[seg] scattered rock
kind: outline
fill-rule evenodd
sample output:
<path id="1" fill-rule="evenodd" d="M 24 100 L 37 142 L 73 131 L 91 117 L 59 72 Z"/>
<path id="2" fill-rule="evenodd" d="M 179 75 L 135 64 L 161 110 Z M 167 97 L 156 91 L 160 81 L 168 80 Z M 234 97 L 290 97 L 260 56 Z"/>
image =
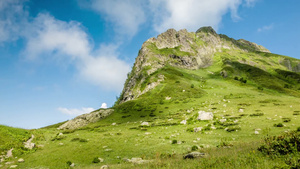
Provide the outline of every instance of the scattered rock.
<path id="1" fill-rule="evenodd" d="M 75 167 L 75 163 L 73 163 L 69 166 L 71 167 Z"/>
<path id="2" fill-rule="evenodd" d="M 190 159 L 199 158 L 205 156 L 205 153 L 196 152 L 193 152 L 189 153 L 185 155 L 184 154 L 184 159 Z"/>
<path id="3" fill-rule="evenodd" d="M 141 126 L 149 126 L 149 122 L 143 122 L 142 121 Z"/>
<path id="4" fill-rule="evenodd" d="M 112 151 L 112 149 L 105 149 L 104 151 L 108 152 Z"/>
<path id="5" fill-rule="evenodd" d="M 145 132 L 145 135 L 151 135 L 151 132 Z"/>
<path id="6" fill-rule="evenodd" d="M 98 158 L 100 162 L 100 163 L 104 162 L 104 159 L 100 158 Z"/>
<path id="7" fill-rule="evenodd" d="M 168 100 L 171 100 L 171 97 L 167 97 L 164 99 Z"/>
<path id="8" fill-rule="evenodd" d="M 211 112 L 199 111 L 198 114 L 199 114 L 197 120 L 213 120 L 213 113 Z"/>
<path id="9" fill-rule="evenodd" d="M 201 131 L 203 127 L 196 127 L 195 129 L 194 127 L 194 132 L 200 132 Z"/>
<path id="10" fill-rule="evenodd" d="M 60 146 L 61 144 L 61 146 L 65 144 L 63 143 L 59 143 Z"/>
<path id="11" fill-rule="evenodd" d="M 10 166 L 10 168 L 17 168 L 19 166 L 17 165 L 14 165 Z"/>
<path id="12" fill-rule="evenodd" d="M 64 133 L 59 133 L 58 136 L 62 136 L 63 134 Z"/>
<path id="13" fill-rule="evenodd" d="M 100 169 L 107 169 L 111 168 L 107 165 L 103 165 L 103 167 L 102 165 Z"/>
<path id="14" fill-rule="evenodd" d="M 143 164 L 151 162 L 151 160 L 144 160 L 141 158 L 131 158 L 133 159 L 129 159 L 128 162 L 130 162 L 134 164 Z"/>
<path id="15" fill-rule="evenodd" d="M 219 122 L 223 123 L 227 121 L 226 119 L 220 119 Z"/>
<path id="16" fill-rule="evenodd" d="M 15 163 L 12 161 L 10 162 L 6 162 L 5 165 L 9 165 Z"/>
<path id="17" fill-rule="evenodd" d="M 24 147 L 31 150 L 32 149 L 35 147 L 35 143 L 32 143 L 33 138 L 34 140 L 34 135 L 32 135 L 30 139 L 25 142 L 24 143 Z M 62 134 L 62 133 L 61 132 L 61 134 Z"/>
<path id="18" fill-rule="evenodd" d="M 253 133 L 258 134 L 259 134 L 259 131 L 256 131 Z"/>
<path id="19" fill-rule="evenodd" d="M 9 158 L 13 156 L 12 151 L 13 151 L 13 147 L 12 149 L 8 150 L 6 157 Z"/>
<path id="20" fill-rule="evenodd" d="M 239 111 L 239 113 L 243 113 L 244 111 L 244 109 L 240 108 Z"/>
<path id="21" fill-rule="evenodd" d="M 187 121 L 185 120 L 184 120 L 179 123 L 185 125 L 186 125 Z"/>
<path id="22" fill-rule="evenodd" d="M 22 158 L 21 158 L 17 160 L 19 161 L 17 162 L 22 163 L 26 161 Z"/>
<path id="23" fill-rule="evenodd" d="M 116 123 L 112 123 L 113 126 L 117 124 Z"/>

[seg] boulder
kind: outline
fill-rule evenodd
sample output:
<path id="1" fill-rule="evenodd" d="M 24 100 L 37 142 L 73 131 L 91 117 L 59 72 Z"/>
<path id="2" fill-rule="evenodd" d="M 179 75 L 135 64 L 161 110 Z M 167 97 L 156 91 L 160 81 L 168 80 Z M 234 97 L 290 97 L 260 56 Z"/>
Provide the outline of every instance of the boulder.
<path id="1" fill-rule="evenodd" d="M 190 153 L 189 153 L 185 155 L 184 154 L 184 159 L 189 159 L 200 158 L 206 155 L 205 154 L 205 153 L 196 152 L 192 152 Z"/>
<path id="2" fill-rule="evenodd" d="M 213 113 L 211 112 L 199 111 L 198 114 L 199 114 L 197 120 L 213 120 Z"/>

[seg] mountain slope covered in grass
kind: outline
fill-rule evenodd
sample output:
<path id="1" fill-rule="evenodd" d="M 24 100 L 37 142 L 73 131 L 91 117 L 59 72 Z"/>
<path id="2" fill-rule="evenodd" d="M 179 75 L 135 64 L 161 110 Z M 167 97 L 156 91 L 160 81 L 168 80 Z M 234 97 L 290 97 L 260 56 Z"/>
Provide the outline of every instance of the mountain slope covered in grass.
<path id="1" fill-rule="evenodd" d="M 68 122 L 68 126 L 59 124 L 32 131 L 37 136 L 33 140 L 38 146 L 34 152 L 24 153 L 18 156 L 24 158 L 25 162 L 17 164 L 21 168 L 68 168 L 72 166 L 76 168 L 98 168 L 104 165 L 108 165 L 112 168 L 257 168 L 290 167 L 297 166 L 300 155 L 295 147 L 282 147 L 290 153 L 286 155 L 266 155 L 272 145 L 272 139 L 263 142 L 269 136 L 282 135 L 277 138 L 283 141 L 273 140 L 293 145 L 300 140 L 298 134 L 283 135 L 294 131 L 300 131 L 300 60 L 272 53 L 263 47 L 245 40 L 235 40 L 224 35 L 219 35 L 210 27 L 202 27 L 197 32 L 177 31 L 171 29 L 161 34 L 156 38 L 152 38 L 146 41 L 139 52 L 132 70 L 128 75 L 123 91 L 113 107 L 107 110 L 98 110 L 76 118 Z M 191 159 L 184 159 L 189 152 L 201 152 L 201 158 Z M 198 120 L 202 111 L 214 117 L 207 120 Z M 17 158 L 7 159 L 16 162 Z M 87 123 L 89 119 L 93 119 L 91 123 Z M 103 114 L 108 111 L 113 113 Z"/>

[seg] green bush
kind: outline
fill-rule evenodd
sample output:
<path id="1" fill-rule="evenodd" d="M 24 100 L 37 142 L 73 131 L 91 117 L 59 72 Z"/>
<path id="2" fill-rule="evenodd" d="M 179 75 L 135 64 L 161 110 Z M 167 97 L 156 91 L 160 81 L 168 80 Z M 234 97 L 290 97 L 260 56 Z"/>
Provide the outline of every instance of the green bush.
<path id="1" fill-rule="evenodd" d="M 277 123 L 279 124 L 274 124 L 274 127 L 281 127 L 285 126 L 281 123 Z"/>
<path id="2" fill-rule="evenodd" d="M 194 151 L 198 150 L 199 149 L 198 146 L 194 145 L 195 146 L 192 146 L 191 150 Z"/>
<path id="3" fill-rule="evenodd" d="M 263 116 L 265 114 L 263 113 L 253 113 L 255 114 L 250 114 L 250 116 Z"/>
<path id="4" fill-rule="evenodd" d="M 297 130 L 297 132 L 300 132 L 300 127 L 298 127 Z"/>
<path id="5" fill-rule="evenodd" d="M 267 155 L 274 155 L 274 156 L 291 154 L 295 153 L 300 152 L 300 133 L 294 132 L 290 132 L 288 133 L 283 134 L 285 135 L 277 136 L 273 136 L 265 138 L 264 143 L 264 144 L 259 147 L 258 150 L 264 154 Z"/>
<path id="6" fill-rule="evenodd" d="M 185 131 L 190 132 L 194 132 L 194 128 L 187 128 L 187 130 Z"/>
<path id="7" fill-rule="evenodd" d="M 172 140 L 172 144 L 177 144 L 179 142 L 176 140 Z"/>
<path id="8" fill-rule="evenodd" d="M 68 166 L 69 166 L 73 163 L 71 161 L 67 161 L 66 164 Z"/>
<path id="9" fill-rule="evenodd" d="M 92 162 L 93 163 L 99 163 L 100 161 L 98 157 L 95 157 Z"/>
<path id="10" fill-rule="evenodd" d="M 282 118 L 283 122 L 287 122 L 286 123 L 291 121 L 291 118 Z"/>
<path id="11" fill-rule="evenodd" d="M 194 88 L 194 84 L 191 84 L 191 88 Z"/>

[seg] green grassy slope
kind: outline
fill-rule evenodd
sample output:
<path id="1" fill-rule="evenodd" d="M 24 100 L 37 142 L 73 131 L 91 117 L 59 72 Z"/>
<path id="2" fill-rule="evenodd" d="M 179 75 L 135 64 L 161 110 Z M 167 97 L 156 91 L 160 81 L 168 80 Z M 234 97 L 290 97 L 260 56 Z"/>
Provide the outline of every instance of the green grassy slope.
<path id="1" fill-rule="evenodd" d="M 114 168 L 132 168 L 133 164 L 124 161 L 123 158 L 139 157 L 154 160 L 152 164 L 134 165 L 134 168 L 193 168 L 197 167 L 212 168 L 268 168 L 285 165 L 285 159 L 281 158 L 274 160 L 263 155 L 256 150 L 265 136 L 270 135 L 276 135 L 293 130 L 300 126 L 299 111 L 300 113 L 299 92 L 294 84 L 292 88 L 284 88 L 284 84 L 293 84 L 275 72 L 271 73 L 265 71 L 265 77 L 270 76 L 272 81 L 261 81 L 256 79 L 255 73 L 249 73 L 247 65 L 231 65 L 234 71 L 225 79 L 219 74 L 228 64 L 215 60 L 215 64 L 208 68 L 196 70 L 188 70 L 167 66 L 155 72 L 151 76 L 165 75 L 165 80 L 154 89 L 135 100 L 129 101 L 114 107 L 115 113 L 103 120 L 73 131 L 59 131 L 55 128 L 47 128 L 38 130 L 44 134 L 44 138 L 36 142 L 45 146 L 35 152 L 25 155 L 26 162 L 19 166 L 23 168 L 29 167 L 64 168 L 67 161 L 74 162 L 77 168 L 98 168 L 105 163 Z M 201 160 L 183 160 L 182 155 L 190 151 L 193 146 L 198 146 L 201 150 L 209 155 Z M 214 113 L 214 121 L 196 121 L 197 112 L 201 110 Z M 104 159 L 104 163 L 91 163 L 96 156 Z M 247 79 L 246 83 L 234 79 L 235 75 Z M 280 89 L 270 87 L 266 84 L 276 82 Z M 201 132 L 190 132 L 197 127 L 204 127 Z M 144 121 L 150 122 L 150 127 L 140 126 Z M 222 145 L 233 145 L 233 148 L 222 148 Z M 283 123 L 285 127 L 273 127 L 279 123 Z M 226 119 L 226 123 L 220 123 L 219 119 Z M 180 144 L 172 144 L 172 140 L 177 140 Z M 179 124 L 186 119 L 187 125 Z M 60 132 L 65 133 L 61 136 L 57 136 Z M 291 120 L 288 122 L 284 122 L 286 118 Z M 263 90 L 257 88 L 263 85 Z M 241 108 L 245 112 L 238 112 Z M 262 73 L 262 69 L 256 71 Z M 260 134 L 255 134 L 256 130 Z"/>
<path id="2" fill-rule="evenodd" d="M 21 153 L 23 145 L 23 142 L 27 141 L 31 136 L 30 131 L 23 129 L 10 127 L 2 125 L 0 125 L 0 153 L 5 154 L 6 154 L 6 151 L 12 148 L 16 149 L 15 150 L 15 152 L 17 152 Z"/>
<path id="3" fill-rule="evenodd" d="M 58 124 L 39 129 L 31 132 L 36 136 L 33 142 L 40 146 L 33 151 L 17 155 L 25 159 L 25 163 L 18 164 L 20 168 L 69 168 L 68 162 L 75 163 L 75 168 L 98 168 L 106 163 L 113 168 L 265 168 L 282 167 L 287 165 L 287 159 L 297 161 L 300 154 L 289 154 L 288 156 L 268 157 L 257 150 L 266 136 L 280 135 L 284 133 L 299 129 L 300 125 L 300 73 L 293 72 L 287 67 L 287 63 L 294 69 L 300 61 L 286 56 L 255 51 L 255 46 L 248 46 L 246 41 L 236 41 L 222 35 L 218 36 L 241 48 L 222 49 L 214 54 L 211 66 L 195 70 L 181 68 L 167 64 L 148 75 L 147 71 L 154 65 L 149 64 L 141 69 L 141 75 L 129 74 L 129 78 L 137 76 L 137 82 L 133 92 L 146 90 L 148 85 L 156 82 L 163 77 L 162 81 L 153 89 L 141 95 L 136 99 L 119 104 L 118 101 L 114 107 L 114 113 L 105 119 L 88 125 L 76 130 L 57 130 Z M 182 52 L 179 47 L 158 49 L 149 42 L 149 48 L 156 55 L 160 54 L 168 60 L 178 62 L 173 58 L 169 58 L 170 54 L 190 56 L 190 53 Z M 183 154 L 196 150 L 207 154 L 204 158 L 193 160 L 183 160 Z M 215 118 L 210 121 L 198 121 L 197 116 L 199 111 L 213 112 Z M 139 157 L 153 161 L 149 164 L 137 165 L 127 162 L 123 158 L 129 159 L 134 157 Z M 94 159 L 99 157 L 104 159 L 104 163 L 93 163 Z M 202 127 L 201 132 L 194 132 L 194 128 Z M 141 126 L 142 122 L 148 122 L 150 126 Z M 146 60 L 154 60 L 158 58 L 150 56 Z M 28 139 L 29 133 L 25 133 L 22 137 Z M 181 124 L 182 120 L 187 120 L 187 124 Z M 193 45 L 206 45 L 200 42 Z M 20 133 L 18 129 L 12 133 Z M 8 139 L 1 142 L 8 143 Z M 18 159 L 10 159 L 15 162 Z M 128 78 L 126 84 L 130 83 Z"/>

